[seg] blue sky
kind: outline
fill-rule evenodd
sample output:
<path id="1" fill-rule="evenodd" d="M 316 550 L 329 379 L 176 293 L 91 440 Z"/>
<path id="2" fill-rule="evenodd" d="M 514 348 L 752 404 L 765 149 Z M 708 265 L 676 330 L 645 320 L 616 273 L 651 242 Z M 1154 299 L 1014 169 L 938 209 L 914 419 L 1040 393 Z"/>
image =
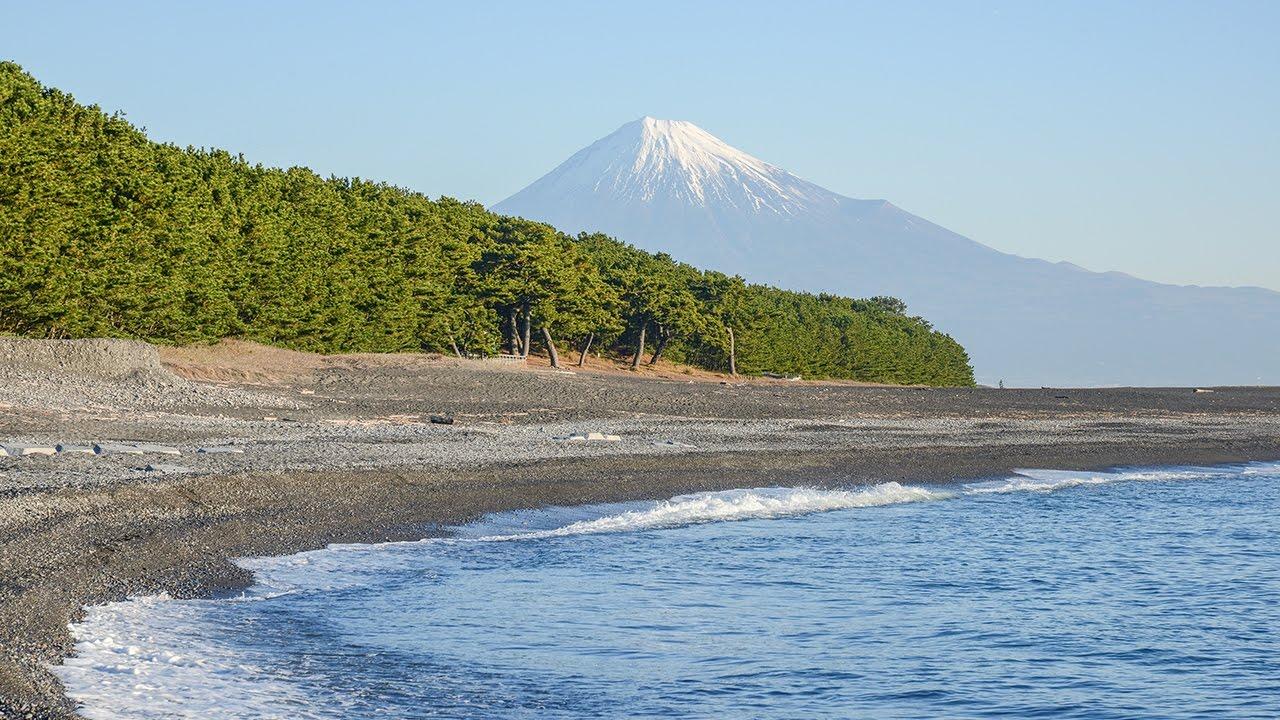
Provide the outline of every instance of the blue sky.
<path id="1" fill-rule="evenodd" d="M 161 141 L 228 148 L 261 163 L 384 180 L 424 192 L 495 202 L 535 179 L 581 147 L 642 115 L 693 121 L 735 146 L 853 198 L 881 198 L 1001 250 L 1180 283 L 1280 286 L 1280 236 L 1275 221 L 1280 170 L 1280 2 L 679 2 L 83 3 L 2 1 L 0 55 L 18 62 L 44 82 L 126 115 Z"/>

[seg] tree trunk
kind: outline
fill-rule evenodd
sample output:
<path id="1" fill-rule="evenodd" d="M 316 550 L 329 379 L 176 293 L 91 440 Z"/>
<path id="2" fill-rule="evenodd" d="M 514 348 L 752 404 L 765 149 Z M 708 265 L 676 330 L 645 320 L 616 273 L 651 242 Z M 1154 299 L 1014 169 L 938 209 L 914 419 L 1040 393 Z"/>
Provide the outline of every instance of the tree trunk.
<path id="1" fill-rule="evenodd" d="M 648 321 L 642 323 L 635 354 L 632 360 L 631 367 L 632 370 L 637 370 L 640 364 L 642 355 L 644 351 L 646 333 Z"/>
<path id="2" fill-rule="evenodd" d="M 511 355 L 516 355 L 521 354 L 519 346 L 519 339 L 516 316 L 516 311 L 513 307 L 508 314 L 508 325 L 507 329 L 508 341 L 508 350 Z"/>
<path id="3" fill-rule="evenodd" d="M 649 363 L 651 365 L 655 365 L 660 358 L 668 342 L 670 336 L 663 332 L 660 337 L 656 346 L 655 351 Z"/>
<path id="4" fill-rule="evenodd" d="M 580 353 L 580 357 L 577 363 L 577 367 L 583 367 L 587 355 L 594 340 L 594 333 L 590 333 Z"/>
<path id="5" fill-rule="evenodd" d="M 460 350 L 455 340 L 451 336 L 450 343 L 452 348 L 455 354 L 458 358 L 462 358 L 463 354 Z"/>
<path id="6" fill-rule="evenodd" d="M 530 311 L 527 306 L 523 309 L 522 320 L 522 357 L 527 358 L 531 350 L 530 343 L 531 322 Z"/>
<path id="7" fill-rule="evenodd" d="M 726 325 L 729 341 L 729 372 L 732 378 L 737 376 L 736 367 L 736 348 L 735 335 L 732 327 Z"/>
<path id="8" fill-rule="evenodd" d="M 549 330 L 546 326 L 542 326 L 541 330 L 549 355 L 551 367 L 556 368 L 560 368 L 557 350 Z"/>

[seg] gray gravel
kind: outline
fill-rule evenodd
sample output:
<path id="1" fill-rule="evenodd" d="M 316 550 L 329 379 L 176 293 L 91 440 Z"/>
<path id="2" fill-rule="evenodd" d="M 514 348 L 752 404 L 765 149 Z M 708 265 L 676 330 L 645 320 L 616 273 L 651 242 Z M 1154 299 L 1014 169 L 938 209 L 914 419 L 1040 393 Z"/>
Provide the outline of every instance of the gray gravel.
<path id="1" fill-rule="evenodd" d="M 0 460 L 0 717 L 68 717 L 72 710 L 46 666 L 71 651 L 66 626 L 85 604 L 162 591 L 181 597 L 209 594 L 250 581 L 228 558 L 290 552 L 338 541 L 372 541 L 420 537 L 491 510 L 661 497 L 694 490 L 773 484 L 845 485 L 886 480 L 941 482 L 1004 473 L 1015 467 L 1091 468 L 1116 465 L 1206 463 L 1280 458 L 1280 390 L 1272 388 L 1165 389 L 1029 390 L 890 388 L 830 384 L 692 379 L 673 374 L 563 373 L 421 357 L 304 359 L 297 368 L 224 366 L 185 352 L 182 372 L 219 380 L 199 383 L 176 375 L 151 345 L 116 341 L 0 341 L 0 445 L 144 446 L 143 454 L 71 452 Z M 620 435 L 620 442 L 570 442 L 563 437 L 593 431 Z M 174 446 L 181 455 L 162 454 L 146 445 Z M 452 416 L 454 424 L 432 424 L 431 415 Z"/>
<path id="2" fill-rule="evenodd" d="M 69 454 L 0 458 L 0 496 L 70 487 L 93 488 L 124 482 L 150 482 L 170 471 L 147 468 L 161 462 L 183 467 L 182 474 L 221 475 L 248 472 L 314 471 L 335 469 L 368 470 L 423 467 L 459 469 L 579 457 L 688 454 L 704 452 L 784 450 L 788 451 L 902 449 L 944 446 L 999 448 L 1040 445 L 1079 436 L 1095 443 L 1139 443 L 1159 436 L 1170 442 L 1191 434 L 1201 441 L 1244 441 L 1263 435 L 1280 436 L 1280 415 L 1253 417 L 1244 424 L 1219 417 L 1143 418 L 1122 423 L 1081 418 L 1012 418 L 1002 421 L 956 418 L 830 418 L 818 423 L 809 418 L 774 419 L 606 418 L 595 421 L 566 421 L 519 425 L 486 424 L 445 426 L 417 420 L 315 420 L 286 422 L 163 414 L 127 423 L 127 435 L 121 435 L 119 425 L 101 431 L 119 436 L 111 439 L 164 438 L 181 451 L 181 458 L 145 451 L 139 455 L 116 452 L 101 455 Z M 13 443 L 43 445 L 74 443 L 91 446 L 103 438 L 39 433 L 10 438 Z M 568 435 L 595 430 L 620 435 L 620 442 L 569 442 Z M 242 453 L 198 452 L 206 446 L 238 448 Z"/>
<path id="3" fill-rule="evenodd" d="M 140 342 L 104 340 L 48 341 L 0 339 L 0 445 L 108 445 L 114 443 L 161 443 L 179 447 L 186 474 L 434 467 L 458 469 L 578 457 L 657 455 L 723 451 L 913 448 L 943 445 L 997 448 L 1036 445 L 1068 439 L 1100 443 L 1173 443 L 1187 437 L 1227 443 L 1279 436 L 1280 393 L 1265 388 L 1235 388 L 1200 394 L 1187 389 L 1010 390 L 895 388 L 790 383 L 694 381 L 680 378 L 561 373 L 474 362 L 408 360 L 371 368 L 339 361 L 322 371 L 251 384 L 194 382 L 177 376 L 162 364 L 155 347 Z M 153 482 L 166 472 L 146 469 L 157 458 L 113 453 L 89 456 L 65 452 L 51 457 L 0 457 L 0 496 L 67 488 L 96 488 L 124 482 Z M 621 443 L 569 443 L 560 438 L 591 431 L 618 434 Z M 209 446 L 235 446 L 242 454 L 197 452 Z M 454 425 L 432 424 L 431 415 L 454 417 Z"/>

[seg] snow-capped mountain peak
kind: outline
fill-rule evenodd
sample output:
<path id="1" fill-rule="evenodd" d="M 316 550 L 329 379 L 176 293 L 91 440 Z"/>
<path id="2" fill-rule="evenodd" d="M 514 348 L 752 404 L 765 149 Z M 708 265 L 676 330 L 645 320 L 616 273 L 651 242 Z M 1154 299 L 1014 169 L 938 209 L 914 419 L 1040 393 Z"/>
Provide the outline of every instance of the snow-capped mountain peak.
<path id="1" fill-rule="evenodd" d="M 545 221 L 568 233 L 601 231 L 650 251 L 668 253 L 679 260 L 787 288 L 865 297 L 887 295 L 898 297 L 967 347 L 981 381 L 1038 386 L 1048 384 L 1175 384 L 1280 382 L 1280 293 L 1259 290 L 1162 286 L 1117 273 L 1101 273 L 1000 253 L 881 200 L 856 200 L 816 186 L 733 147 L 691 123 L 646 117 L 627 124 L 578 152 L 548 174 L 493 208 L 502 213 Z"/>
<path id="2" fill-rule="evenodd" d="M 521 208 L 543 195 L 559 197 L 584 193 L 609 196 L 611 200 L 631 204 L 666 204 L 752 212 L 764 214 L 792 215 L 837 201 L 836 196 L 777 167 L 733 147 L 691 122 L 645 117 L 628 123 L 582 150 L 529 187 L 501 204 Z"/>

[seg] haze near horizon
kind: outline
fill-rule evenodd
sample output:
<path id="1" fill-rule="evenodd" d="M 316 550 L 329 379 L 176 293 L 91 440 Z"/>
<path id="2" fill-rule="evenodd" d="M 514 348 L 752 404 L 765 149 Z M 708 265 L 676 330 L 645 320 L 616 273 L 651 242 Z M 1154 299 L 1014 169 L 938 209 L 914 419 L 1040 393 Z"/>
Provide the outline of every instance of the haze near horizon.
<path id="1" fill-rule="evenodd" d="M 1280 287 L 1280 252 L 1268 211 L 1280 174 L 1280 141 L 1272 128 L 1280 100 L 1275 84 L 1280 54 L 1269 38 L 1280 17 L 1275 5 L 1241 2 L 1204 6 L 1185 3 L 1083 4 L 1063 9 L 976 3 L 949 6 L 810 3 L 784 9 L 758 3 L 654 4 L 643 11 L 568 2 L 536 7 L 499 3 L 482 9 L 386 3 L 351 14 L 335 3 L 172 7 L 163 4 L 14 6 L 0 32 L 5 54 L 48 82 L 109 110 L 123 108 L 157 140 L 242 150 L 251 161 L 385 180 L 424 192 L 492 203 L 519 190 L 591 140 L 643 115 L 690 120 L 731 144 L 845 196 L 883 199 L 1002 251 L 1130 274 L 1160 282 Z M 490 111 L 499 96 L 508 114 Z"/>

